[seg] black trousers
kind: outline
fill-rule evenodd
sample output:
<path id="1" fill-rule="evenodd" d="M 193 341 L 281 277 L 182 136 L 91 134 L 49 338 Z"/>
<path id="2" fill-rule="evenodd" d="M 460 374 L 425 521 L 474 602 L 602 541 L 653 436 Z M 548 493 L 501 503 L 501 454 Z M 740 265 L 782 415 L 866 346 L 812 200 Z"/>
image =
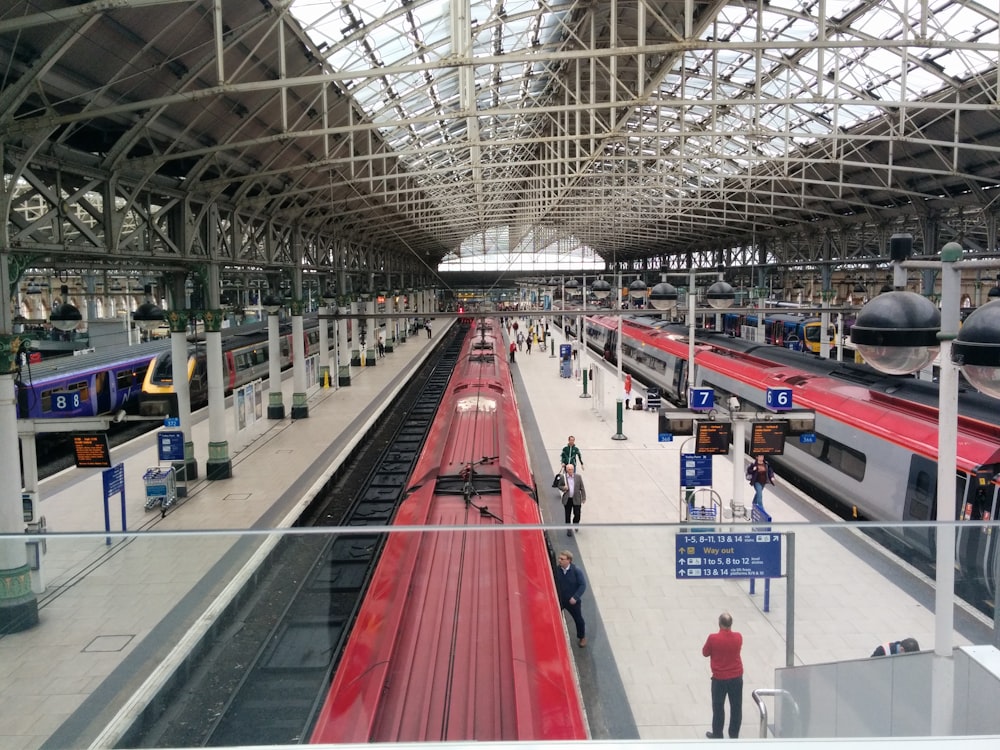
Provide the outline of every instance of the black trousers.
<path id="1" fill-rule="evenodd" d="M 729 738 L 738 738 L 742 720 L 742 700 L 743 680 L 742 676 L 736 678 L 719 680 L 713 677 L 711 681 L 712 709 L 713 713 L 712 724 L 712 733 L 715 738 L 723 739 L 723 728 L 725 721 L 725 701 L 728 695 L 730 709 Z"/>
<path id="2" fill-rule="evenodd" d="M 578 599 L 575 604 L 571 604 L 567 601 L 561 602 L 561 607 L 569 612 L 574 622 L 576 630 L 576 637 L 580 639 L 584 638 L 586 634 L 585 629 L 585 623 L 582 614 L 582 602 Z"/>
<path id="3" fill-rule="evenodd" d="M 565 522 L 567 525 L 571 523 L 571 514 L 572 516 L 572 523 L 579 524 L 581 515 L 582 506 L 573 504 L 571 501 L 564 506 Z"/>

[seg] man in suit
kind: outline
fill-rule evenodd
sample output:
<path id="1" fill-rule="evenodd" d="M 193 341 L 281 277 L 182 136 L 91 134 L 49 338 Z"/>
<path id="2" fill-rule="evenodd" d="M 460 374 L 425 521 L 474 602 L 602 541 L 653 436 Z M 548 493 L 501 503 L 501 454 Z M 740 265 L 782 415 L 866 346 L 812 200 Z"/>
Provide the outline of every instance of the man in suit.
<path id="1" fill-rule="evenodd" d="M 581 599 L 587 585 L 583 572 L 572 563 L 573 555 L 569 550 L 562 550 L 557 557 L 558 567 L 555 574 L 557 592 L 561 608 L 566 609 L 574 620 L 579 647 L 585 647 L 587 643 L 585 628 L 585 622 L 582 615 L 582 606 Z"/>
<path id="2" fill-rule="evenodd" d="M 574 463 L 567 463 L 565 467 L 565 476 L 561 499 L 564 508 L 566 525 L 570 524 L 572 515 L 572 522 L 577 528 L 580 521 L 582 505 L 586 502 L 586 492 L 582 476 L 576 475 Z M 573 536 L 573 530 L 567 530 L 567 536 Z"/>

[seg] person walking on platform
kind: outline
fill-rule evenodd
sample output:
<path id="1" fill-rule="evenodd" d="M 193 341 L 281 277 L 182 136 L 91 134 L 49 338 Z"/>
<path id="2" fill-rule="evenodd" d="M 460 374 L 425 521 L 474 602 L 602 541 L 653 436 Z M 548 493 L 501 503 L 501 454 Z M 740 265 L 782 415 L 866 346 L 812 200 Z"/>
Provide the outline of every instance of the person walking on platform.
<path id="1" fill-rule="evenodd" d="M 725 611 L 718 618 L 719 631 L 709 635 L 702 649 L 703 656 L 709 657 L 711 670 L 712 730 L 705 733 L 709 739 L 722 739 L 725 720 L 725 701 L 728 696 L 730 710 L 730 717 L 728 733 L 730 738 L 738 738 L 742 720 L 743 667 L 741 656 L 743 639 L 740 633 L 732 630 L 732 615 Z"/>
<path id="2" fill-rule="evenodd" d="M 910 653 L 917 652 L 921 649 L 916 639 L 909 637 L 899 641 L 882 644 L 877 647 L 871 655 L 873 657 L 878 657 L 903 653 Z"/>
<path id="3" fill-rule="evenodd" d="M 630 402 L 632 386 L 632 378 L 630 374 L 626 374 L 624 381 L 624 410 L 630 410 Z"/>
<path id="4" fill-rule="evenodd" d="M 567 526 L 572 522 L 577 529 L 580 521 L 582 506 L 586 501 L 586 490 L 583 478 L 575 474 L 575 465 L 571 463 L 565 466 L 565 475 L 562 487 L 561 500 L 564 507 L 565 522 Z M 567 536 L 573 537 L 573 531 L 568 529 Z"/>
<path id="5" fill-rule="evenodd" d="M 775 485 L 773 470 L 763 455 L 757 455 L 754 462 L 747 467 L 746 476 L 750 485 L 755 489 L 755 495 L 752 503 L 763 510 L 763 490 L 766 484 Z"/>
<path id="6" fill-rule="evenodd" d="M 558 569 L 555 574 L 557 592 L 561 608 L 569 611 L 576 628 L 576 635 L 580 648 L 585 647 L 587 643 L 581 600 L 587 586 L 583 572 L 573 562 L 573 553 L 567 550 L 562 550 L 557 554 Z"/>
<path id="7" fill-rule="evenodd" d="M 425 323 L 425 327 L 428 340 L 432 338 L 432 331 L 431 324 L 429 320 L 428 319 Z"/>
<path id="8" fill-rule="evenodd" d="M 511 341 L 509 348 L 509 363 L 515 363 L 515 355 L 517 347 L 514 341 Z"/>
<path id="9" fill-rule="evenodd" d="M 575 437 L 570 435 L 566 446 L 562 449 L 560 461 L 561 461 L 562 469 L 566 469 L 567 465 L 573 465 L 575 469 L 578 462 L 582 471 L 584 467 L 581 453 L 575 442 Z"/>
<path id="10" fill-rule="evenodd" d="M 526 341 L 527 353 L 529 355 L 531 354 L 534 336 L 533 332 L 529 334 Z"/>

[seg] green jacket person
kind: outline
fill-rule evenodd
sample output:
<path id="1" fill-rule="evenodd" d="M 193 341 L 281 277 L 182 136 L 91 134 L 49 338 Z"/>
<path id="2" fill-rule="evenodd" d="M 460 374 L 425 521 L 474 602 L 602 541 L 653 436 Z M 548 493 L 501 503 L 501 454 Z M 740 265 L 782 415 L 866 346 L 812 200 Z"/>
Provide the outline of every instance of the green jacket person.
<path id="1" fill-rule="evenodd" d="M 583 465 L 582 454 L 575 444 L 575 436 L 568 436 L 568 444 L 562 449 L 561 456 L 561 462 L 563 470 L 569 463 L 576 467 L 579 462 L 580 469 L 583 469 Z"/>

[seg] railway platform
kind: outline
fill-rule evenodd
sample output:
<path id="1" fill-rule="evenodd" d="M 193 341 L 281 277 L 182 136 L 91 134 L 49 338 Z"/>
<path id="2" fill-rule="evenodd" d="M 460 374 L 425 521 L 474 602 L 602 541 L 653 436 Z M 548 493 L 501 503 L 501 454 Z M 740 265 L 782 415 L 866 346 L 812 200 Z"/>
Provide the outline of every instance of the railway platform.
<path id="1" fill-rule="evenodd" d="M 106 536 L 101 469 L 68 469 L 40 483 L 41 509 L 51 533 L 41 562 L 44 591 L 38 594 L 40 624 L 29 630 L 0 637 L 0 746 L 9 749 L 111 747 L 126 717 L 118 713 L 134 704 L 182 659 L 181 653 L 204 629 L 254 564 L 246 534 L 291 525 L 315 490 L 342 464 L 370 424 L 389 406 L 413 369 L 447 331 L 449 321 L 438 320 L 431 338 L 413 335 L 371 367 L 353 367 L 350 387 L 312 390 L 308 400 L 309 418 L 262 421 L 257 430 L 237 433 L 231 405 L 226 408 L 233 478 L 217 481 L 195 480 L 166 515 L 145 510 L 144 472 L 158 463 L 155 432 L 110 452 L 113 465 L 124 464 L 126 534 L 121 534 L 122 505 L 116 495 L 110 501 L 111 536 Z M 193 439 L 199 468 L 209 458 L 207 408 L 193 416 Z M 292 381 L 290 370 L 281 382 L 285 405 L 291 405 Z"/>
<path id="2" fill-rule="evenodd" d="M 694 452 L 694 442 L 678 436 L 673 442 L 659 443 L 656 411 L 623 410 L 621 432 L 617 420 L 617 401 L 625 396 L 615 368 L 584 351 L 570 378 L 562 377 L 558 352 L 567 339 L 553 326 L 554 342 L 542 352 L 517 353 L 514 378 L 546 522 L 561 525 L 551 538 L 557 549 L 570 548 L 589 579 L 590 590 L 584 601 L 588 646 L 575 651 L 594 738 L 616 739 L 628 736 L 631 721 L 636 737 L 645 740 L 703 739 L 711 724 L 710 669 L 700 650 L 723 610 L 733 613 L 734 629 L 743 633 L 744 692 L 742 737 L 756 738 L 760 715 L 750 695 L 754 689 L 774 687 L 774 670 L 788 665 L 821 664 L 868 657 L 880 642 L 914 636 L 924 649 L 934 649 L 933 591 L 922 574 L 899 565 L 879 546 L 780 479 L 765 491 L 764 505 L 773 520 L 770 530 L 795 536 L 793 631 L 788 633 L 788 578 L 754 581 L 754 594 L 747 579 L 680 579 L 675 571 L 677 533 L 682 529 L 739 533 L 762 528 L 731 512 L 732 498 L 751 508 L 753 489 L 741 482 L 733 495 L 733 467 L 729 456 L 712 456 L 712 489 L 721 503 L 717 525 L 707 522 L 684 524 L 679 455 Z M 582 454 L 587 495 L 579 529 L 567 538 L 558 491 L 549 487 L 568 436 L 573 435 Z M 954 646 L 992 642 L 991 622 L 960 601 L 956 606 Z M 575 371 L 594 366 L 596 377 L 585 398 Z M 636 382 L 631 393 L 647 402 L 645 390 Z M 710 506 L 710 494 L 697 494 L 696 503 Z"/>
<path id="3" fill-rule="evenodd" d="M 771 580 L 766 599 L 762 580 L 751 594 L 747 580 L 680 580 L 675 573 L 675 541 L 680 526 L 679 459 L 683 441 L 658 443 L 656 414 L 651 411 L 624 411 L 620 434 L 615 414 L 621 389 L 613 369 L 584 355 L 582 367 L 602 368 L 585 399 L 581 379 L 563 377 L 556 352 L 565 339 L 556 331 L 554 347 L 517 355 L 514 379 L 542 509 L 554 547 L 572 549 L 591 586 L 584 600 L 588 645 L 581 649 L 571 640 L 593 739 L 681 741 L 703 740 L 710 723 L 709 668 L 700 648 L 723 610 L 730 611 L 744 638 L 744 738 L 755 739 L 758 715 L 750 691 L 774 685 L 774 670 L 787 664 L 830 662 L 865 657 L 881 642 L 914 636 L 927 649 L 933 642 L 933 596 L 918 573 L 901 570 L 863 536 L 818 509 L 782 481 L 764 497 L 775 530 L 796 535 L 794 634 L 787 630 L 787 578 Z M 372 368 L 354 370 L 351 387 L 311 393 L 308 419 L 273 421 L 244 446 L 232 444 L 233 479 L 193 483 L 186 498 L 164 517 L 144 511 L 143 470 L 157 462 L 154 437 L 111 453 L 126 465 L 126 508 L 130 533 L 105 540 L 100 471 L 69 470 L 42 483 L 42 509 L 55 533 L 45 554 L 45 591 L 39 595 L 40 626 L 0 640 L 0 746 L 13 749 L 109 747 L 168 675 L 176 668 L 253 567 L 257 544 L 244 544 L 249 537 L 291 525 L 309 496 L 344 459 L 367 423 L 377 419 L 416 362 L 429 354 L 431 341 L 422 335 L 412 337 Z M 567 436 L 573 433 L 582 452 L 588 496 L 579 530 L 568 538 L 552 477 Z M 962 606 L 956 617 L 955 644 L 980 643 L 990 636 L 985 620 Z M 713 489 L 723 498 L 731 497 L 733 470 L 726 457 L 713 457 Z M 207 420 L 194 424 L 194 441 L 200 466 L 207 458 Z M 734 533 L 750 528 L 743 520 L 723 515 L 719 522 Z M 435 342 L 448 327 L 440 321 L 433 329 Z M 290 378 L 282 386 L 290 404 Z"/>

